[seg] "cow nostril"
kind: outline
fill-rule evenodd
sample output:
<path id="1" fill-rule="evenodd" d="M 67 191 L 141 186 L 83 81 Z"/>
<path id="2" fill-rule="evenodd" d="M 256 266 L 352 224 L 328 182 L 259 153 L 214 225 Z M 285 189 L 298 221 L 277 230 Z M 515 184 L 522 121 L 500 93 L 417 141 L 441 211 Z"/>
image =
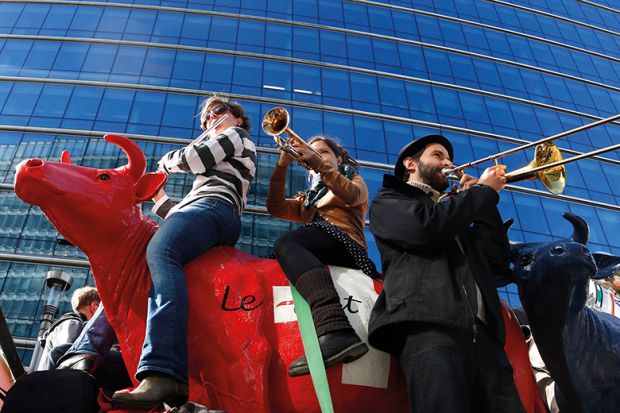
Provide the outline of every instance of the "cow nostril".
<path id="1" fill-rule="evenodd" d="M 26 162 L 26 166 L 31 167 L 39 167 L 43 165 L 43 161 L 39 159 L 35 158 L 31 159 L 28 159 Z"/>
<path id="2" fill-rule="evenodd" d="M 551 254 L 555 255 L 559 255 L 564 253 L 565 252 L 565 248 L 562 246 L 558 246 L 560 245 L 556 246 L 555 246 L 550 250 Z"/>

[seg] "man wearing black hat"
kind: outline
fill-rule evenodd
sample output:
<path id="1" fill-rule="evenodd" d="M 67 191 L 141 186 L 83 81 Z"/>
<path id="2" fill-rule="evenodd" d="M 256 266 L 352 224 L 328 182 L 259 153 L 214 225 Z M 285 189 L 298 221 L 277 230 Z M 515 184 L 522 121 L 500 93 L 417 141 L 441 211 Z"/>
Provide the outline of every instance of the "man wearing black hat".
<path id="1" fill-rule="evenodd" d="M 500 277 L 509 271 L 509 244 L 497 207 L 499 192 L 506 185 L 505 166 L 487 168 L 479 179 L 464 174 L 460 182 L 463 191 L 439 201 L 440 194 L 450 185 L 441 169 L 452 167 L 453 149 L 449 141 L 441 135 L 429 135 L 411 142 L 400 151 L 393 175 L 385 175 L 383 185 L 372 203 L 370 215 L 370 229 L 375 237 L 380 251 L 385 281 L 384 288 L 372 311 L 369 328 L 369 341 L 373 346 L 396 355 L 406 378 L 411 409 L 415 413 L 438 412 L 524 412 L 514 384 L 511 367 L 503 350 L 504 326 L 494 276 Z"/>

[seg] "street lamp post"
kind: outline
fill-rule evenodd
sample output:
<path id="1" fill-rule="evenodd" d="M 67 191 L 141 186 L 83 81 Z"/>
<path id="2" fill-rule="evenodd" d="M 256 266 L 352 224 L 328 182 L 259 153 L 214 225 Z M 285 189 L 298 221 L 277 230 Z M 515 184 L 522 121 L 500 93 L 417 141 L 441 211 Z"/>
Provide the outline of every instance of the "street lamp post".
<path id="1" fill-rule="evenodd" d="M 36 370 L 42 355 L 43 346 L 45 345 L 44 340 L 44 335 L 51 325 L 58 310 L 61 296 L 63 292 L 71 287 L 71 276 L 60 270 L 51 270 L 47 272 L 46 283 L 50 290 L 45 304 L 43 307 L 41 322 L 36 343 L 29 368 L 29 373 Z"/>

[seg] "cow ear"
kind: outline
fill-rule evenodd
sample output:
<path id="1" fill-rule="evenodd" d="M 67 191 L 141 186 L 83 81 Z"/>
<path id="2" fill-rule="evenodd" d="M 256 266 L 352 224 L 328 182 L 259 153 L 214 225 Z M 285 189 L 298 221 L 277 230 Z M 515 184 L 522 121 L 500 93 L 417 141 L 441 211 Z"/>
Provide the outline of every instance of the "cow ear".
<path id="1" fill-rule="evenodd" d="M 598 270 L 595 275 L 590 278 L 597 279 L 603 279 L 615 275 L 620 275 L 620 257 L 604 252 L 596 252 L 591 255 L 593 256 L 598 268 Z"/>
<path id="2" fill-rule="evenodd" d="M 164 186 L 167 180 L 167 175 L 162 172 L 156 172 L 154 173 L 148 173 L 139 178 L 139 179 L 134 186 L 135 195 L 138 202 L 142 202 L 146 200 L 152 199 L 155 194 Z"/>

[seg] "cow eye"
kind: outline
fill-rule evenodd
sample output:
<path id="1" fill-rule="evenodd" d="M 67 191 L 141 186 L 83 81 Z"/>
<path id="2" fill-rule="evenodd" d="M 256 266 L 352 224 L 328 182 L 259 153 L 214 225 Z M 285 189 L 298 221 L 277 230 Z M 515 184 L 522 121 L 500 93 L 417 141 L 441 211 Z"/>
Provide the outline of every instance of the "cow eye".
<path id="1" fill-rule="evenodd" d="M 97 177 L 99 180 L 106 181 L 110 179 L 110 175 L 107 173 L 102 173 L 97 176 Z"/>
<path id="2" fill-rule="evenodd" d="M 551 253 L 554 254 L 561 254 L 565 252 L 565 250 L 563 246 L 555 246 L 551 249 Z"/>

